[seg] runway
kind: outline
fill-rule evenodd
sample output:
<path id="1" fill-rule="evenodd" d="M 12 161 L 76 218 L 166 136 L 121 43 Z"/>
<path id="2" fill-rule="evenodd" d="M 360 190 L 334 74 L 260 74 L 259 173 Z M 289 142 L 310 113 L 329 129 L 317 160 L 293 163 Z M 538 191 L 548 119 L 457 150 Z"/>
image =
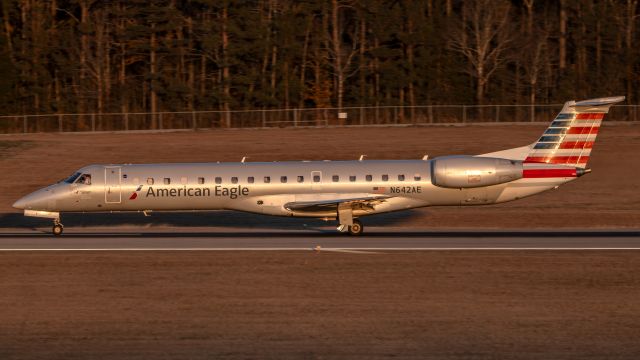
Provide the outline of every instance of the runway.
<path id="1" fill-rule="evenodd" d="M 365 235 L 358 237 L 342 235 L 329 228 L 305 230 L 281 230 L 247 229 L 177 228 L 142 229 L 137 227 L 115 228 L 68 228 L 61 237 L 55 237 L 45 230 L 0 230 L 0 251 L 216 251 L 238 251 L 242 250 L 257 251 L 344 251 L 348 252 L 422 250 L 640 250 L 640 230 L 485 230 L 420 230 L 401 228 L 368 228 Z"/>

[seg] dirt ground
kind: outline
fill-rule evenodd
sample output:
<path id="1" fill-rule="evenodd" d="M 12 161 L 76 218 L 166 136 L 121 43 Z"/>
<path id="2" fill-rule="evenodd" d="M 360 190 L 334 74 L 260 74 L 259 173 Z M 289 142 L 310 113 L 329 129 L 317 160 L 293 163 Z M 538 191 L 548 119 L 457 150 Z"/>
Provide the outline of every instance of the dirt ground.
<path id="1" fill-rule="evenodd" d="M 345 358 L 486 359 L 640 359 L 640 274 L 640 257 L 634 252 L 544 252 L 481 252 L 423 252 L 363 254 L 312 252 L 120 252 L 0 253 L 0 359 L 341 359 Z M 313 159 L 356 159 L 363 153 L 374 159 L 420 158 L 424 155 L 475 154 L 524 145 L 535 140 L 545 127 L 540 125 L 462 127 L 262 130 L 143 134 L 45 134 L 0 137 L 0 227 L 49 226 L 48 220 L 28 220 L 10 206 L 16 198 L 68 175 L 85 164 L 202 161 L 238 161 L 243 155 L 254 161 Z M 640 125 L 604 126 L 590 164 L 595 172 L 555 191 L 508 204 L 480 207 L 431 208 L 364 218 L 367 225 L 389 224 L 423 228 L 637 228 L 640 221 L 640 198 L 637 194 L 640 141 Z M 233 213 L 216 214 L 160 214 L 147 218 L 140 215 L 71 215 L 65 226 L 120 224 L 191 226 L 241 224 L 253 227 L 301 226 L 298 220 Z"/>
<path id="2" fill-rule="evenodd" d="M 370 254 L 295 252 L 67 253 L 52 255 L 42 253 L 0 254 L 0 358 L 5 359 L 314 359 L 354 358 L 477 359 L 636 359 L 640 357 L 640 274 L 640 257 L 629 252 L 540 252 L 434 252 Z"/>
<path id="3" fill-rule="evenodd" d="M 245 155 L 251 161 L 345 159 L 356 159 L 363 153 L 370 159 L 420 158 L 424 155 L 477 154 L 525 145 L 536 140 L 547 125 L 525 125 L 412 127 L 406 128 L 343 128 L 309 129 L 231 130 L 196 132 L 109 134 L 45 134 L 0 136 L 0 227 L 17 227 L 37 224 L 50 225 L 47 220 L 24 219 L 11 205 L 19 197 L 67 176 L 80 167 L 93 163 L 196 162 L 221 161 L 238 161 Z M 637 192 L 640 174 L 640 124 L 605 124 L 599 136 L 589 164 L 594 172 L 557 190 L 512 203 L 478 207 L 449 207 L 429 208 L 363 219 L 366 225 L 392 224 L 425 228 L 612 228 L 637 227 L 640 222 L 640 197 Z M 217 221 L 208 215 L 175 215 L 146 218 L 138 214 L 130 216 L 88 215 L 73 216 L 71 221 L 64 221 L 67 226 L 128 223 L 152 225 L 162 223 L 177 226 L 224 226 L 234 215 L 225 213 L 223 221 Z M 244 221 L 262 227 L 286 222 L 269 217 L 237 215 Z"/>

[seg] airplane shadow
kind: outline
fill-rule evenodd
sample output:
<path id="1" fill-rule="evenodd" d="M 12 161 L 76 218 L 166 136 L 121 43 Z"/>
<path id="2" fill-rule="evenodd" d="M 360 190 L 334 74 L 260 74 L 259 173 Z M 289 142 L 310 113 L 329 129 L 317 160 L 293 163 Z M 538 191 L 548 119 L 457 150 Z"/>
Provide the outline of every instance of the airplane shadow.
<path id="1" fill-rule="evenodd" d="M 235 238 L 276 237 L 288 238 L 307 237 L 327 237 L 344 236 L 334 230 L 335 221 L 326 222 L 316 219 L 265 216 L 254 214 L 229 211 L 213 211 L 209 212 L 158 212 L 146 217 L 141 213 L 111 213 L 63 214 L 62 221 L 69 228 L 74 228 L 73 232 L 66 232 L 64 237 L 116 238 L 120 237 L 161 238 L 175 237 L 194 238 L 214 238 L 218 237 Z M 617 238 L 640 237 L 640 230 L 632 229 L 626 230 L 551 230 L 547 229 L 533 230 L 428 230 L 396 232 L 382 228 L 396 226 L 413 218 L 424 218 L 425 211 L 408 210 L 404 212 L 372 215 L 362 219 L 365 226 L 379 227 L 373 231 L 366 231 L 362 237 L 375 238 L 402 237 L 459 238 L 463 237 L 476 238 L 486 237 L 499 238 L 581 238 L 612 237 Z M 32 234 L 3 232 L 0 236 L 29 237 L 45 233 L 49 234 L 50 219 L 26 217 L 19 213 L 0 214 L 0 229 L 19 228 L 32 229 L 37 232 Z M 132 226 L 129 233 L 112 233 L 102 234 L 82 231 L 81 227 L 104 227 L 106 226 Z M 189 228 L 221 228 L 219 232 L 208 230 L 194 232 Z M 171 232 L 159 231 L 158 226 L 174 227 Z M 239 228 L 243 230 L 233 232 L 224 228 Z M 253 229 L 260 231 L 246 231 Z"/>
<path id="2" fill-rule="evenodd" d="M 369 232 L 356 239 L 393 238 L 472 238 L 478 239 L 487 238 L 552 238 L 563 239 L 572 238 L 578 239 L 591 238 L 636 238 L 640 239 L 640 231 L 631 230 L 631 231 L 512 231 L 430 231 L 390 232 L 381 231 Z M 187 239 L 208 238 L 290 238 L 294 239 L 307 238 L 336 238 L 355 239 L 332 230 L 298 231 L 274 231 L 270 230 L 257 232 L 229 232 L 225 231 L 217 232 L 206 231 L 202 232 L 182 232 L 178 230 L 174 232 L 163 232 L 132 229 L 128 232 L 109 232 L 105 233 L 85 232 L 66 232 L 62 238 L 68 239 L 79 238 L 85 239 L 90 238 L 98 239 L 103 238 L 113 239 L 124 238 L 130 239 L 135 238 L 143 239 L 150 238 L 156 239 L 167 238 L 182 238 Z M 39 231 L 31 233 L 20 233 L 4 232 L 0 233 L 0 238 L 40 238 L 44 236 L 52 236 L 49 231 Z"/>
<path id="3" fill-rule="evenodd" d="M 207 212 L 155 212 L 146 217 L 142 212 L 122 213 L 66 213 L 61 215 L 61 220 L 64 225 L 76 227 L 125 226 L 139 226 L 143 227 L 164 226 L 181 228 L 198 227 L 238 227 L 247 229 L 256 228 L 264 229 L 301 230 L 307 228 L 325 227 L 329 225 L 333 226 L 337 222 L 308 218 L 279 217 L 230 211 L 209 211 Z M 0 215 L 0 228 L 33 228 L 46 226 L 48 227 L 52 224 L 52 220 L 44 218 L 25 217 L 20 213 L 6 213 Z M 420 213 L 414 210 L 410 210 L 400 213 L 379 214 L 368 216 L 363 220 L 365 225 L 386 226 L 396 225 L 414 217 L 424 217 L 424 212 Z"/>

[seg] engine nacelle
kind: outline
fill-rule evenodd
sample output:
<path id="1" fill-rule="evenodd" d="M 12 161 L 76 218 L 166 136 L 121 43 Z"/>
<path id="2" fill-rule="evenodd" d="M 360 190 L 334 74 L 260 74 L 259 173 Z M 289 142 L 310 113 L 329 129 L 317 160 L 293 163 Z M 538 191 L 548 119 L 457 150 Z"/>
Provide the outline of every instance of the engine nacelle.
<path id="1" fill-rule="evenodd" d="M 445 157 L 439 157 L 431 161 L 431 180 L 434 185 L 446 188 L 470 188 L 481 187 L 505 183 L 513 181 L 522 178 L 523 174 L 523 166 L 521 161 L 510 160 L 506 159 L 468 156 L 447 156 Z"/>

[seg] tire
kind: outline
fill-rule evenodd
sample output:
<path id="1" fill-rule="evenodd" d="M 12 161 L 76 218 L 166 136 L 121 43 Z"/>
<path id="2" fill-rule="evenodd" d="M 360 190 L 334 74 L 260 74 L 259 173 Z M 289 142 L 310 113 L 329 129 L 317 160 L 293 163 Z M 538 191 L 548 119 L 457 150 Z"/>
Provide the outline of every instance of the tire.
<path id="1" fill-rule="evenodd" d="M 349 234 L 353 236 L 360 236 L 363 232 L 363 226 L 361 222 L 357 220 L 353 220 L 353 222 L 352 226 L 349 227 Z"/>
<path id="2" fill-rule="evenodd" d="M 63 231 L 63 226 L 58 224 L 57 224 L 53 226 L 52 232 L 54 236 L 58 236 L 62 235 Z"/>

